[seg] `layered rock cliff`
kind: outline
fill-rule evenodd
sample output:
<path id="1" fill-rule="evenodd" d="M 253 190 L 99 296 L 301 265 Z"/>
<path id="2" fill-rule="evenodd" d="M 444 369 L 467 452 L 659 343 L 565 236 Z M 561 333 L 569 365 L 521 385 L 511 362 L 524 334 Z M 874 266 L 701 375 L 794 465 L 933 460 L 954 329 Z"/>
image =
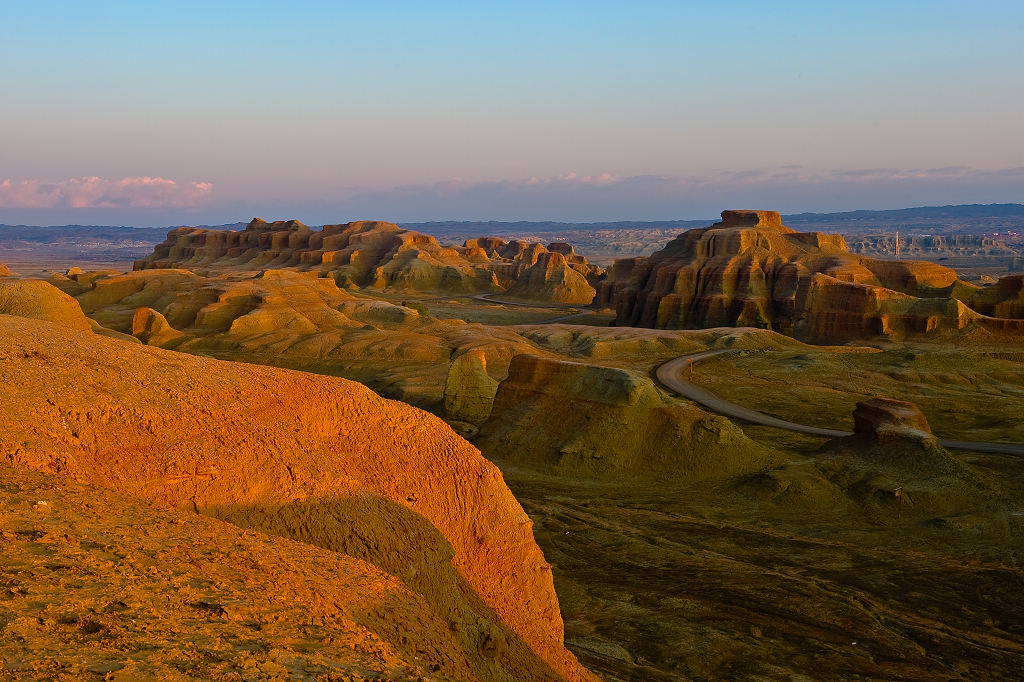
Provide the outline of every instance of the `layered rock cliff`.
<path id="1" fill-rule="evenodd" d="M 243 527 L 309 544 L 371 564 L 402 583 L 445 623 L 462 658 L 450 670 L 468 669 L 474 679 L 591 679 L 562 645 L 562 625 L 549 568 L 533 539 L 530 521 L 504 484 L 500 472 L 439 419 L 401 403 L 384 400 L 361 385 L 344 380 L 246 364 L 229 363 L 120 342 L 36 320 L 0 315 L 0 461 L 216 517 Z M 163 328 L 150 314 L 141 314 L 148 329 Z"/>
<path id="2" fill-rule="evenodd" d="M 516 295 L 531 300 L 554 302 L 590 303 L 595 292 L 586 279 L 596 280 L 603 272 L 572 251 L 570 244 L 551 244 L 549 249 L 540 244 L 491 238 L 469 239 L 461 246 L 443 247 L 434 237 L 380 221 L 361 221 L 324 226 L 319 231 L 294 220 L 268 223 L 256 218 L 242 231 L 216 230 L 184 227 L 171 230 L 150 256 L 135 262 L 135 270 L 178 268 L 206 270 L 284 268 L 310 270 L 333 278 L 341 286 L 411 291 L 457 293 L 501 292 L 517 284 L 526 272 L 528 281 L 516 287 Z"/>
<path id="3" fill-rule="evenodd" d="M 722 211 L 722 221 L 711 226 L 685 232 L 650 257 L 617 261 L 599 287 L 598 302 L 616 307 L 617 325 L 662 328 L 703 328 L 723 326 L 749 326 L 770 329 L 821 344 L 882 335 L 896 338 L 971 327 L 999 334 L 1024 332 L 1024 321 L 995 319 L 991 316 L 1020 317 L 1020 285 L 1009 278 L 986 290 L 959 280 L 953 270 L 928 262 L 878 260 L 850 254 L 841 235 L 797 232 L 782 225 L 779 214 L 772 211 Z"/>

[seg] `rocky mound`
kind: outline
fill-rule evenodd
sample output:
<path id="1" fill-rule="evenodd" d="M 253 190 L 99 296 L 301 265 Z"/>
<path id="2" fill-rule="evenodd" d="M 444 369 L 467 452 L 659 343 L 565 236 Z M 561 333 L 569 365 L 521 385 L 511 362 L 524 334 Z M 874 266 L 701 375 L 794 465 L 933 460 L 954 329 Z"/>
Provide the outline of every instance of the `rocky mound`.
<path id="1" fill-rule="evenodd" d="M 269 270 L 258 273 L 206 278 L 184 270 L 149 270 L 93 277 L 88 273 L 78 279 L 90 282 L 84 289 L 79 281 L 54 281 L 76 295 L 87 313 L 107 327 L 151 345 L 192 353 L 307 370 L 369 382 L 394 397 L 425 406 L 439 401 L 448 357 L 454 352 L 437 333 L 456 332 L 460 328 L 423 317 L 414 309 L 340 289 L 331 278 L 319 278 L 315 273 L 290 270 Z M 388 370 L 381 367 L 390 359 L 394 363 Z"/>
<path id="2" fill-rule="evenodd" d="M 47 321 L 77 330 L 90 331 L 92 327 L 79 304 L 75 299 L 48 283 L 40 280 L 24 279 L 0 281 L 0 314 L 17 316 Z"/>
<path id="3" fill-rule="evenodd" d="M 339 289 L 333 279 L 317 277 L 317 273 L 292 270 L 267 270 L 260 273 L 232 273 L 206 277 L 184 270 L 145 270 L 111 274 L 84 273 L 76 278 L 51 278 L 53 284 L 78 297 L 88 314 L 119 333 L 151 345 L 202 355 L 299 369 L 358 380 L 389 396 L 423 407 L 440 408 L 449 360 L 469 350 L 483 349 L 495 377 L 502 376 L 510 358 L 517 353 L 538 351 L 511 328 L 498 328 L 430 317 L 426 307 L 412 303 L 401 306 L 366 294 Z"/>
<path id="4" fill-rule="evenodd" d="M 882 458 L 888 464 L 901 464 L 912 469 L 918 475 L 939 471 L 943 473 L 962 472 L 964 468 L 956 458 L 938 444 L 938 440 L 933 434 L 925 416 L 914 403 L 888 398 L 875 398 L 856 404 L 853 414 L 855 431 L 851 437 L 837 441 L 832 447 L 842 449 L 857 449 L 862 457 Z"/>
<path id="5" fill-rule="evenodd" d="M 771 329 L 816 343 L 839 342 L 885 335 L 894 338 L 977 327 L 998 334 L 1024 332 L 1024 321 L 993 319 L 987 314 L 1017 313 L 1020 287 L 1009 281 L 984 290 L 959 280 L 953 270 L 928 262 L 878 260 L 850 254 L 841 235 L 818 233 L 798 233 L 782 225 L 779 214 L 771 211 L 722 211 L 722 221 L 709 227 L 687 231 L 650 257 L 617 261 L 599 287 L 598 302 L 616 307 L 618 325 L 663 328 L 701 328 L 723 326 L 749 326 Z"/>
<path id="6" fill-rule="evenodd" d="M 535 264 L 524 271 L 508 290 L 507 295 L 511 298 L 583 305 L 590 305 L 596 292 L 587 279 L 586 274 L 572 267 L 564 254 L 557 252 L 547 252 L 540 254 Z"/>
<path id="7" fill-rule="evenodd" d="M 873 445 L 883 445 L 908 439 L 921 441 L 934 438 L 925 416 L 914 403 L 888 398 L 873 398 L 867 401 L 857 403 L 853 412 L 854 424 L 854 436 Z"/>
<path id="8" fill-rule="evenodd" d="M 886 398 L 874 398 L 857 404 L 854 411 L 854 431 L 852 435 L 830 441 L 810 460 L 790 462 L 778 468 L 755 475 L 739 486 L 756 496 L 770 499 L 781 507 L 812 509 L 823 512 L 849 511 L 880 525 L 891 525 L 905 519 L 912 522 L 943 523 L 970 510 L 988 509 L 995 489 L 939 444 L 924 415 L 914 403 Z M 977 517 L 973 520 L 990 531 L 994 522 L 999 524 L 999 512 L 992 518 Z"/>
<path id="9" fill-rule="evenodd" d="M 0 325 L 0 458 L 10 463 L 224 519 L 244 527 L 292 539 L 360 559 L 397 578 L 421 597 L 449 627 L 473 674 L 481 679 L 588 679 L 589 675 L 562 646 L 562 625 L 549 567 L 533 540 L 530 520 L 505 486 L 497 469 L 438 419 L 411 407 L 382 399 L 364 387 L 348 381 L 247 364 L 226 363 L 76 333 L 32 320 L 2 315 Z"/>
<path id="10" fill-rule="evenodd" d="M 172 328 L 162 314 L 152 308 L 141 307 L 136 309 L 132 319 L 131 334 L 145 344 L 169 348 L 177 344 L 177 342 L 185 339 L 185 335 L 181 332 Z"/>
<path id="11" fill-rule="evenodd" d="M 710 415 L 697 407 L 666 400 L 647 377 L 625 370 L 525 355 L 513 357 L 507 378 L 500 383 L 489 418 L 481 427 L 477 444 L 491 457 L 561 475 L 624 479 L 672 476 L 688 481 L 720 478 L 763 469 L 774 461 L 774 454 L 750 440 L 727 418 Z"/>
<path id="12" fill-rule="evenodd" d="M 183 227 L 170 231 L 166 241 L 156 247 L 152 255 L 135 262 L 135 270 L 177 268 L 198 269 L 253 268 L 289 268 L 314 271 L 332 277 L 340 286 L 423 292 L 465 293 L 500 292 L 512 287 L 529 270 L 531 283 L 519 288 L 515 295 L 533 300 L 556 302 L 590 303 L 595 291 L 585 280 L 598 278 L 602 273 L 566 244 L 552 244 L 549 250 L 540 244 L 489 238 L 467 240 L 463 246 L 443 247 L 434 237 L 380 221 L 361 221 L 325 226 L 317 231 L 295 220 L 270 223 L 255 218 L 243 231 L 215 230 Z M 539 271 L 534 267 L 548 254 Z"/>
<path id="13" fill-rule="evenodd" d="M 486 355 L 482 350 L 472 350 L 457 356 L 450 364 L 444 390 L 444 412 L 447 419 L 466 422 L 477 425 L 487 419 L 499 383 L 487 374 Z"/>
<path id="14" fill-rule="evenodd" d="M 0 262 L 0 277 L 5 277 L 10 276 L 14 273 L 4 264 Z"/>

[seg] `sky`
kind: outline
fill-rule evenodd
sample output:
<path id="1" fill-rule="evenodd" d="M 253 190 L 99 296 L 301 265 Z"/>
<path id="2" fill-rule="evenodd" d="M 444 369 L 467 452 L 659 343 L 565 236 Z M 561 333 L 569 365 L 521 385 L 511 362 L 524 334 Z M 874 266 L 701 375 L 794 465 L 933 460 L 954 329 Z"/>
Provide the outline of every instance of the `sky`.
<path id="1" fill-rule="evenodd" d="M 311 224 L 373 218 L 408 222 L 430 220 L 659 220 L 713 217 L 724 208 L 767 208 L 789 213 L 947 204 L 1024 202 L 1024 2 L 891 1 L 545 2 L 343 2 L 191 2 L 8 0 L 0 3 L 0 224 L 223 224 L 252 218 L 296 218 Z"/>

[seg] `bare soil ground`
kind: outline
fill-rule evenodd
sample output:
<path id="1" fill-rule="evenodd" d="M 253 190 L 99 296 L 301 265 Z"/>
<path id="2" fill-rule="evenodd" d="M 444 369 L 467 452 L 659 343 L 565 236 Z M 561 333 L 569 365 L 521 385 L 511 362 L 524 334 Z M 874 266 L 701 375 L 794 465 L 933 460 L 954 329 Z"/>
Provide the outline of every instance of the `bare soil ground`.
<path id="1" fill-rule="evenodd" d="M 535 522 L 535 534 L 553 568 L 570 647 L 585 665 L 609 680 L 770 679 L 1002 680 L 1015 677 L 1024 658 L 1024 608 L 1015 596 L 1024 586 L 1021 515 L 1009 517 L 1004 535 L 952 532 L 941 525 L 899 520 L 885 527 L 859 525 L 833 514 L 769 513 L 735 491 L 686 488 L 644 491 L 549 479 L 505 467 L 506 480 Z M 974 464 L 999 471 L 1009 479 L 1024 480 L 1024 463 L 1015 458 L 977 457 Z"/>

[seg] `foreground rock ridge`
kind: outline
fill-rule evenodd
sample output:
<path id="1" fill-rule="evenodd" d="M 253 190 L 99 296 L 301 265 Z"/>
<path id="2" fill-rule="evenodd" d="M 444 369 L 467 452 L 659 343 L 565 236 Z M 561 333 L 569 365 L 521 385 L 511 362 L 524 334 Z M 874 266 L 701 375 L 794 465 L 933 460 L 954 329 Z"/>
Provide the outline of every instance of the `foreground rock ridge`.
<path id="1" fill-rule="evenodd" d="M 328 679 L 342 671 L 352 674 L 344 679 L 477 679 L 454 635 L 424 597 L 369 562 L 308 544 L 246 530 L 202 515 L 158 505 L 99 487 L 0 463 L 0 542 L 4 543 L 0 582 L 5 588 L 0 617 L 0 657 L 5 679 Z"/>
<path id="2" fill-rule="evenodd" d="M 153 254 L 136 262 L 135 269 L 299 268 L 333 277 L 340 286 L 446 293 L 489 293 L 506 291 L 515 298 L 561 303 L 590 304 L 595 294 L 594 286 L 604 271 L 590 264 L 568 244 L 554 243 L 548 245 L 496 238 L 469 239 L 461 246 L 444 247 L 434 237 L 381 221 L 360 221 L 325 226 L 317 231 L 295 220 L 268 223 L 256 218 L 240 231 L 180 227 L 169 232 L 166 241 L 156 246 Z"/>
<path id="3" fill-rule="evenodd" d="M 458 660 L 432 661 L 454 679 L 593 679 L 562 645 L 563 629 L 549 566 L 534 541 L 530 520 L 504 484 L 500 472 L 440 420 L 414 408 L 382 398 L 354 382 L 279 369 L 199 358 L 106 338 L 36 320 L 0 315 L 0 459 L 7 463 L 223 519 L 242 527 L 295 540 L 362 561 L 393 577 L 449 627 Z M 138 324 L 159 334 L 163 326 L 151 316 Z"/>
<path id="4" fill-rule="evenodd" d="M 722 221 L 709 227 L 686 231 L 653 256 L 618 260 L 599 287 L 597 303 L 616 308 L 616 325 L 673 329 L 748 326 L 775 330 L 814 343 L 834 343 L 881 336 L 897 339 L 923 335 L 949 335 L 975 332 L 985 335 L 1021 335 L 1024 328 L 1024 277 L 1017 275 L 1006 277 L 985 289 L 959 280 L 954 270 L 933 263 L 874 259 L 849 253 L 842 235 L 816 232 L 801 233 L 784 226 L 778 212 L 757 210 L 723 210 Z"/>

